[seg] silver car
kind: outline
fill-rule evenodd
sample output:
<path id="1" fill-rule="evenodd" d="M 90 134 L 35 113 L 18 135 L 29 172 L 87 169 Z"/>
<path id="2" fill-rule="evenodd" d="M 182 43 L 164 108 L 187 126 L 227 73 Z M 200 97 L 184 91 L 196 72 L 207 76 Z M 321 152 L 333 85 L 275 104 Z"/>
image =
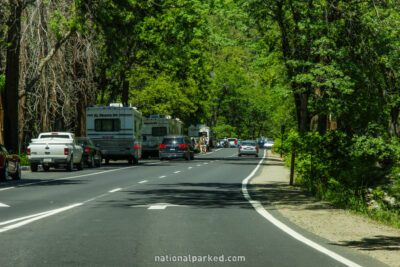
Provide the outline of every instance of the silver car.
<path id="1" fill-rule="evenodd" d="M 238 155 L 239 157 L 243 155 L 253 155 L 257 157 L 258 157 L 259 149 L 256 142 L 252 140 L 245 140 L 247 141 L 242 141 L 241 144 L 238 149 Z"/>

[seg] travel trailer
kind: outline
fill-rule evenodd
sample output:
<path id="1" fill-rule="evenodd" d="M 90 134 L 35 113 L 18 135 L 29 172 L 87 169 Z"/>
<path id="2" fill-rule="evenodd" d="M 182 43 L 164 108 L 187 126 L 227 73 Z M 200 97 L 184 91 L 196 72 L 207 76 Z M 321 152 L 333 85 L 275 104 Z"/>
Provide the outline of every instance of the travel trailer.
<path id="1" fill-rule="evenodd" d="M 145 157 L 154 156 L 158 156 L 159 152 L 159 146 L 162 141 L 164 136 L 170 135 L 183 135 L 183 124 L 178 118 L 173 118 L 169 115 L 151 115 L 147 118 L 143 119 L 142 130 L 142 156 Z"/>

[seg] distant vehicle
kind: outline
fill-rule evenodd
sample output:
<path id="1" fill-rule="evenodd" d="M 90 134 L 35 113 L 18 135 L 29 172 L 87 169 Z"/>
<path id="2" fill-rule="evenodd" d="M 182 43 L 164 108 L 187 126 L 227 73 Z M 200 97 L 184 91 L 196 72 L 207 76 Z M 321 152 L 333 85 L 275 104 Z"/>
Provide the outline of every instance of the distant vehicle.
<path id="1" fill-rule="evenodd" d="M 9 154 L 5 147 L 4 146 L 0 144 L 0 180 L 4 181 L 7 180 L 8 176 L 11 176 L 13 180 L 20 180 L 21 178 L 21 165 L 19 156 L 14 154 Z"/>
<path id="2" fill-rule="evenodd" d="M 190 137 L 184 136 L 165 136 L 162 141 L 162 143 L 158 146 L 160 147 L 159 154 L 159 158 L 160 160 L 176 158 L 183 158 L 187 160 L 193 160 L 194 158 L 194 148 L 190 139 Z"/>
<path id="3" fill-rule="evenodd" d="M 264 148 L 270 149 L 272 148 L 274 144 L 274 140 L 271 138 L 267 138 L 264 144 Z"/>
<path id="4" fill-rule="evenodd" d="M 171 135 L 183 135 L 183 123 L 177 118 L 173 118 L 169 115 L 151 115 L 147 118 L 143 119 L 142 126 L 142 157 L 153 156 L 158 156 L 159 152 L 159 146 L 162 141 L 164 136 Z"/>
<path id="5" fill-rule="evenodd" d="M 265 137 L 261 137 L 256 139 L 257 143 L 260 148 L 263 148 L 265 143 L 266 139 Z"/>
<path id="6" fill-rule="evenodd" d="M 101 154 L 104 159 L 106 164 L 108 164 L 110 160 L 116 160 L 127 159 L 129 164 L 136 164 L 141 156 L 142 151 L 140 139 L 141 135 L 142 115 L 135 107 L 125 107 L 120 103 L 114 103 L 109 106 L 95 107 L 88 107 L 86 110 L 86 136 L 91 138 L 96 146 L 100 148 Z"/>
<path id="7" fill-rule="evenodd" d="M 205 136 L 208 140 L 206 149 L 209 151 L 214 147 L 216 146 L 215 137 L 212 131 L 211 132 L 211 128 L 203 124 L 198 124 L 196 125 L 192 125 L 188 127 L 188 136 L 191 137 L 196 137 L 200 138 L 201 136 Z"/>
<path id="8" fill-rule="evenodd" d="M 238 155 L 239 157 L 243 155 L 254 155 L 257 157 L 258 157 L 259 149 L 257 146 L 256 142 L 252 140 L 241 141 L 242 144 L 239 146 L 238 151 Z"/>
<path id="9" fill-rule="evenodd" d="M 75 165 L 79 171 L 83 169 L 83 150 L 81 146 L 76 143 L 74 134 L 67 132 L 47 132 L 39 134 L 38 139 L 32 139 L 27 149 L 28 158 L 30 163 L 31 171 L 35 173 L 38 169 L 38 165 L 41 164 L 44 171 L 48 171 L 52 167 L 64 166 L 69 171 L 71 171 Z"/>
<path id="10" fill-rule="evenodd" d="M 237 138 L 230 138 L 226 139 L 228 140 L 228 146 L 231 147 L 237 147 Z"/>
<path id="11" fill-rule="evenodd" d="M 225 143 L 224 139 L 218 139 L 216 143 L 216 147 L 218 148 L 222 148 L 225 147 Z"/>
<path id="12" fill-rule="evenodd" d="M 97 147 L 95 145 L 91 139 L 87 137 L 77 137 L 76 140 L 77 144 L 81 145 L 83 149 L 83 159 L 84 163 L 90 167 L 90 168 L 99 167 L 101 166 L 102 157 L 100 149 Z"/>

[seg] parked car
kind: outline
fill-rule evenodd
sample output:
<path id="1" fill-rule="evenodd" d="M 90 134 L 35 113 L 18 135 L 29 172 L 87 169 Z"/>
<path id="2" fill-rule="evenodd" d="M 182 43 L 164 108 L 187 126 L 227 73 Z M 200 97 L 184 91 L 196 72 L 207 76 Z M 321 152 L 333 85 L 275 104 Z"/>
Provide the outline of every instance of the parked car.
<path id="1" fill-rule="evenodd" d="M 17 180 L 21 179 L 21 165 L 19 156 L 14 154 L 9 154 L 5 147 L 4 146 L 0 144 L 0 180 L 7 180 L 8 176 L 12 176 L 12 179 Z"/>
<path id="2" fill-rule="evenodd" d="M 183 158 L 187 160 L 193 160 L 194 158 L 194 148 L 191 141 L 189 137 L 185 136 L 165 136 L 162 141 L 159 147 L 160 147 L 159 152 L 159 158 L 160 160 L 176 158 Z"/>
<path id="3" fill-rule="evenodd" d="M 71 171 L 75 165 L 79 171 L 83 169 L 83 159 L 82 161 L 83 150 L 81 146 L 76 143 L 74 134 L 66 132 L 47 132 L 39 134 L 38 139 L 32 139 L 27 149 L 28 158 L 30 163 L 31 171 L 35 173 L 38 169 L 38 165 L 41 164 L 44 171 L 48 171 L 52 167 L 64 166 L 69 171 Z"/>
<path id="4" fill-rule="evenodd" d="M 273 139 L 271 138 L 267 138 L 264 145 L 264 148 L 271 149 L 273 147 L 274 143 Z"/>
<path id="5" fill-rule="evenodd" d="M 100 148 L 94 144 L 91 138 L 85 137 L 77 137 L 76 140 L 77 144 L 82 146 L 83 150 L 83 162 L 89 166 L 91 168 L 96 167 L 100 167 L 101 165 L 102 157 Z"/>
<path id="6" fill-rule="evenodd" d="M 238 155 L 239 157 L 243 155 L 254 155 L 257 157 L 258 157 L 259 149 L 256 142 L 252 140 L 245 140 L 247 141 L 242 141 L 242 142 L 238 149 Z"/>
<path id="7" fill-rule="evenodd" d="M 237 138 L 228 138 L 228 146 L 231 147 L 237 147 Z"/>

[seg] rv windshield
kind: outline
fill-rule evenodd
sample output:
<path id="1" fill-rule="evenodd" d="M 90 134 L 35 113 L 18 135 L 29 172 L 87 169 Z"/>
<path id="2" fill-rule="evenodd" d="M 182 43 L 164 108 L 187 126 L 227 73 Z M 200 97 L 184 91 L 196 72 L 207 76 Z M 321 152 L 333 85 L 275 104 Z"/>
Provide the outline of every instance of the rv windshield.
<path id="1" fill-rule="evenodd" d="M 114 131 L 120 131 L 120 126 L 121 124 L 120 119 L 96 119 L 95 122 L 95 131 L 109 131 L 107 132 Z"/>
<path id="2" fill-rule="evenodd" d="M 152 130 L 152 136 L 163 136 L 167 135 L 167 128 L 165 127 L 153 127 Z"/>

